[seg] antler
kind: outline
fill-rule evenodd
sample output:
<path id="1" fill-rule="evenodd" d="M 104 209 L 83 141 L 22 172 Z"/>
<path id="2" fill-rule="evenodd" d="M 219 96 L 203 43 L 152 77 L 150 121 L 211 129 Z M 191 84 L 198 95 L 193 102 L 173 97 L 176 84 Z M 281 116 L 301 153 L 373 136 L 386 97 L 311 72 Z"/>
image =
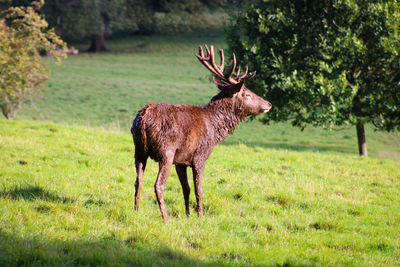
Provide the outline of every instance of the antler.
<path id="1" fill-rule="evenodd" d="M 199 46 L 199 54 L 196 54 L 196 56 L 203 65 L 224 82 L 228 84 L 235 84 L 242 83 L 247 80 L 257 75 L 255 70 L 251 75 L 248 76 L 248 69 L 247 65 L 243 75 L 240 74 L 241 69 L 239 65 L 237 72 L 236 73 L 236 78 L 232 77 L 233 73 L 235 72 L 236 66 L 236 57 L 234 53 L 232 54 L 233 60 L 233 64 L 231 69 L 229 73 L 225 75 L 224 72 L 224 54 L 223 49 L 219 49 L 221 60 L 221 64 L 217 65 L 215 62 L 214 50 L 214 46 L 212 44 L 209 49 L 207 45 L 204 45 L 208 55 L 204 55 L 202 46 Z"/>

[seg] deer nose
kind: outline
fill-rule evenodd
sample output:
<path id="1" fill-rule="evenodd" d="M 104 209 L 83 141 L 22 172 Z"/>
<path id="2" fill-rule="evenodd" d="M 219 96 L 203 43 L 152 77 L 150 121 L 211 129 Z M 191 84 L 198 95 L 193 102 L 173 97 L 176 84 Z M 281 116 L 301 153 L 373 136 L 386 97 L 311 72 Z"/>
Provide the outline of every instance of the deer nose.
<path id="1" fill-rule="evenodd" d="M 266 102 L 264 106 L 263 107 L 263 113 L 267 113 L 272 107 L 272 104 L 270 102 L 266 101 L 264 102 Z"/>

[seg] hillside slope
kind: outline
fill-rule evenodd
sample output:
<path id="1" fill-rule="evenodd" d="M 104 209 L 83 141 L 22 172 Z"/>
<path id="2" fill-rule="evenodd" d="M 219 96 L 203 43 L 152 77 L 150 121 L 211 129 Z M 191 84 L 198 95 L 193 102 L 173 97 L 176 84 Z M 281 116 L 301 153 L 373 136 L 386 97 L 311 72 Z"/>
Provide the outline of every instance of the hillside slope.
<path id="1" fill-rule="evenodd" d="M 194 212 L 190 218 L 185 216 L 182 192 L 174 170 L 167 183 L 165 196 L 167 211 L 171 216 L 170 224 L 163 224 L 155 199 L 153 188 L 158 165 L 150 161 L 145 172 L 141 206 L 138 212 L 133 210 L 134 187 L 133 146 L 129 133 L 112 133 L 97 129 L 24 121 L 0 121 L 0 265 L 117 265 L 166 266 L 269 265 L 273 266 L 330 265 L 388 266 L 398 264 L 400 251 L 400 162 L 382 159 L 364 159 L 354 155 L 311 152 L 296 152 L 238 145 L 218 145 L 207 162 L 203 185 L 205 212 L 204 218 L 198 218 Z M 195 199 L 191 194 L 192 205 Z"/>
<path id="2" fill-rule="evenodd" d="M 62 66 L 55 65 L 50 58 L 45 59 L 50 65 L 51 77 L 43 89 L 42 97 L 26 104 L 18 114 L 16 118 L 27 120 L 41 120 L 67 124 L 100 127 L 124 132 L 129 131 L 131 122 L 139 109 L 151 102 L 158 103 L 206 105 L 218 90 L 211 80 L 210 73 L 194 56 L 200 43 L 214 44 L 216 48 L 225 48 L 226 44 L 221 31 L 205 31 L 183 34 L 137 35 L 122 39 L 110 40 L 108 44 L 109 52 L 96 54 L 83 53 L 64 60 Z M 329 131 L 318 128 L 309 127 L 302 131 L 291 126 L 289 122 L 264 126 L 257 119 L 241 124 L 233 137 L 226 140 L 225 144 L 233 144 L 244 143 L 250 146 L 305 151 L 321 151 L 358 154 L 355 126 L 336 127 L 334 131 Z M 371 125 L 366 125 L 366 136 L 369 156 L 383 157 L 400 161 L 400 133 L 376 132 Z M 271 114 L 259 114 L 258 118 Z"/>

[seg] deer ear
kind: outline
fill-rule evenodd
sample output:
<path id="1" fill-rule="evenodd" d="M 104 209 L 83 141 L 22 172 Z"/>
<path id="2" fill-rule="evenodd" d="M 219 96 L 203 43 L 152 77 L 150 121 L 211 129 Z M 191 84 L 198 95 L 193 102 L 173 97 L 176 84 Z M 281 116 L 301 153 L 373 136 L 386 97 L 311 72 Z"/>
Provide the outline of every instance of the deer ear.
<path id="1" fill-rule="evenodd" d="M 222 91 L 229 95 L 232 95 L 240 91 L 242 88 L 244 84 L 244 82 L 240 82 L 237 84 L 226 84 L 220 81 L 214 77 L 213 76 L 213 80 L 217 87 Z"/>

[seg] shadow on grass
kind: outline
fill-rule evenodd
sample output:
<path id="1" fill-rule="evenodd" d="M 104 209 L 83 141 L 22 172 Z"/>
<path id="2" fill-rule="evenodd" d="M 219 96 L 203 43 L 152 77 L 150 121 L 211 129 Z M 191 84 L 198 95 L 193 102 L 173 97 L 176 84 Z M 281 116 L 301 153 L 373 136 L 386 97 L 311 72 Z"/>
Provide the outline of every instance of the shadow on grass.
<path id="1" fill-rule="evenodd" d="M 113 237 L 107 237 L 102 239 L 88 240 L 74 240 L 70 241 L 51 239 L 53 240 L 44 240 L 41 236 L 25 238 L 22 238 L 18 235 L 4 231 L 0 227 L 0 266 L 62 266 L 66 265 L 77 266 L 207 266 L 231 266 L 235 267 L 244 266 L 266 266 L 252 263 L 248 260 L 240 261 L 219 255 L 219 259 L 214 258 L 206 261 L 190 257 L 181 252 L 172 249 L 165 245 L 159 243 L 155 246 L 137 236 L 132 237 L 127 240 L 118 240 Z M 307 266 L 288 261 L 281 264 L 274 264 L 268 266 Z"/>
<path id="2" fill-rule="evenodd" d="M 137 237 L 124 241 L 116 240 L 112 238 L 107 238 L 99 240 L 79 241 L 41 240 L 40 237 L 20 239 L 14 235 L 6 233 L 0 229 L 0 266 L 28 266 L 32 265 L 49 266 L 60 266 L 64 265 L 83 266 L 222 266 L 223 264 L 216 262 L 207 263 L 191 258 L 162 245 L 154 248 L 149 244 Z M 234 264 L 231 266 L 240 266 Z"/>
<path id="3" fill-rule="evenodd" d="M 73 199 L 56 194 L 42 188 L 42 187 L 35 185 L 27 185 L 23 186 L 17 186 L 7 191 L 0 191 L 0 197 L 14 199 L 14 200 L 23 199 L 27 201 L 34 201 L 38 199 L 51 202 L 64 203 L 73 203 L 74 201 Z"/>

